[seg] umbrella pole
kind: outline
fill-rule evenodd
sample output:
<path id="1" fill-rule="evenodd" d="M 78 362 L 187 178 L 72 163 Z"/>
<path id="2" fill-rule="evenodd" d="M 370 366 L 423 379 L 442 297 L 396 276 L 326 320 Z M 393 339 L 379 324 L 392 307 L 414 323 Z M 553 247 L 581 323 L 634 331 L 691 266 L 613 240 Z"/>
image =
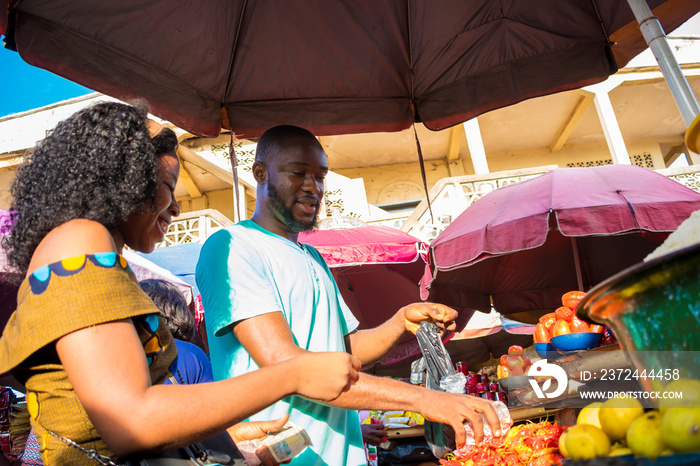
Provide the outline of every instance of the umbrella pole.
<path id="1" fill-rule="evenodd" d="M 581 291 L 585 291 L 583 287 L 582 275 L 580 261 L 576 240 L 573 236 L 571 239 L 575 267 L 577 280 L 578 290 Z"/>
<path id="2" fill-rule="evenodd" d="M 662 27 L 658 19 L 653 14 L 645 0 L 627 0 L 638 23 L 641 32 L 652 51 L 666 80 L 687 127 L 700 112 L 700 107 L 668 43 Z"/>

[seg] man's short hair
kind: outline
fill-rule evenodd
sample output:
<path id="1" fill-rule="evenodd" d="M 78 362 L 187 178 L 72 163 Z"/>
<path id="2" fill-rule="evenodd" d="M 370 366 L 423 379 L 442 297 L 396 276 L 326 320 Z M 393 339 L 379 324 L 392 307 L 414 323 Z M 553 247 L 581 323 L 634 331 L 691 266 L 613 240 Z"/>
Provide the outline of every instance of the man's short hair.
<path id="1" fill-rule="evenodd" d="M 267 164 L 271 160 L 284 144 L 288 140 L 294 138 L 306 138 L 313 141 L 321 147 L 315 136 L 309 131 L 300 127 L 292 125 L 280 125 L 267 129 L 259 139 L 257 143 L 255 161 L 261 162 Z"/>

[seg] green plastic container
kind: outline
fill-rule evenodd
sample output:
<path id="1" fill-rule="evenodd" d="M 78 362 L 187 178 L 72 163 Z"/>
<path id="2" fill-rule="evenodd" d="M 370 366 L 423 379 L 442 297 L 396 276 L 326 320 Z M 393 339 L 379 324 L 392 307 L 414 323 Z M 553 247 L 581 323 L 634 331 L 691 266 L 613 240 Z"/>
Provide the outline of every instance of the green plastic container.
<path id="1" fill-rule="evenodd" d="M 575 309 L 579 318 L 607 325 L 613 332 L 631 363 L 638 371 L 678 370 L 681 377 L 700 379 L 700 244 L 698 244 L 628 268 L 593 288 Z M 656 390 L 668 383 L 667 379 L 646 378 L 638 380 L 647 391 Z"/>

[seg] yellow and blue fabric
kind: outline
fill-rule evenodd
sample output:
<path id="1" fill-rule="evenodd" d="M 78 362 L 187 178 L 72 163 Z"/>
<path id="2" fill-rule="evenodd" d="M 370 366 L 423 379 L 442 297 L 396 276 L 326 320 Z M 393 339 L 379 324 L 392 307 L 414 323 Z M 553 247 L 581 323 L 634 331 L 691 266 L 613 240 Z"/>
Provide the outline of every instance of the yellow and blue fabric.
<path id="1" fill-rule="evenodd" d="M 71 332 L 88 327 L 131 317 L 143 345 L 153 384 L 163 383 L 173 373 L 177 352 L 173 338 L 150 298 L 142 292 L 134 275 L 123 256 L 112 252 L 70 258 L 39 268 L 25 279 L 18 290 L 18 307 L 11 317 L 0 339 L 0 374 L 9 371 L 27 387 L 27 401 L 32 423 L 45 464 L 97 464 L 81 451 L 62 442 L 48 433 L 50 430 L 77 443 L 85 449 L 94 449 L 102 455 L 114 457 L 92 424 L 76 395 L 55 350 L 55 341 Z"/>

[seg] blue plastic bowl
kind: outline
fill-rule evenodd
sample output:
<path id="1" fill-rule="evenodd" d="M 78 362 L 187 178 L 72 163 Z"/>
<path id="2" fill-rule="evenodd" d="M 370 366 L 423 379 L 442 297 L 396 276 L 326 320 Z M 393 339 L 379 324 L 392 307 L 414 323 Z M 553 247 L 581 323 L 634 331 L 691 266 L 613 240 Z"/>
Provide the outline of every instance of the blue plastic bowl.
<path id="1" fill-rule="evenodd" d="M 579 332 L 556 336 L 551 338 L 551 343 L 555 349 L 561 352 L 566 352 L 580 350 L 585 350 L 599 346 L 602 340 L 603 334 L 601 333 L 585 332 Z"/>
<path id="2" fill-rule="evenodd" d="M 553 344 L 549 343 L 534 343 L 535 349 L 539 357 L 545 359 L 555 359 L 561 357 L 561 353 L 557 351 Z"/>

